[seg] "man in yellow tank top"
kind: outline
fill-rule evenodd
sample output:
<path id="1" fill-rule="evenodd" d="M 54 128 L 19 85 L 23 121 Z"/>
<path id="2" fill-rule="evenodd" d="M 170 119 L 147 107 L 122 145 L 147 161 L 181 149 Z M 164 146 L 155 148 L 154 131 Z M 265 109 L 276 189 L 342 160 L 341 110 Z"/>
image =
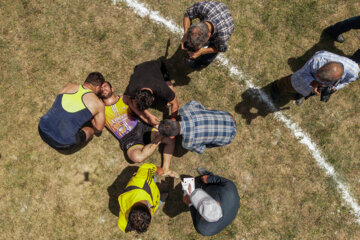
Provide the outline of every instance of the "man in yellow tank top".
<path id="1" fill-rule="evenodd" d="M 94 72 L 89 74 L 84 83 L 81 85 L 70 83 L 66 84 L 60 92 L 49 111 L 41 118 L 38 127 L 39 133 L 43 140 L 52 147 L 58 150 L 72 151 L 76 150 L 91 138 L 96 131 L 102 131 L 105 123 L 104 104 L 97 96 L 105 79 L 100 72 Z"/>
<path id="2" fill-rule="evenodd" d="M 115 137 L 119 140 L 121 148 L 130 160 L 136 163 L 142 162 L 152 154 L 161 143 L 165 143 L 163 154 L 163 162 L 164 176 L 179 177 L 179 176 L 176 172 L 169 170 L 170 163 L 175 147 L 175 140 L 170 138 L 161 136 L 156 128 L 154 128 L 144 123 L 135 115 L 131 111 L 129 107 L 129 102 L 131 99 L 127 96 L 117 96 L 114 94 L 114 90 L 109 82 L 104 82 L 101 88 L 101 97 L 105 105 L 105 119 L 106 117 L 105 125 L 109 131 L 111 131 Z"/>

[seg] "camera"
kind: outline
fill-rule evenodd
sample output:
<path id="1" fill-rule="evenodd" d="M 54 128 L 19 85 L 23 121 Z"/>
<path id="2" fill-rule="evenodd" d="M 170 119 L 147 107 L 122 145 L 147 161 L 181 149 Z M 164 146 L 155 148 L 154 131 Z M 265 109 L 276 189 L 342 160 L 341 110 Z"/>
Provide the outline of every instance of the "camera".
<path id="1" fill-rule="evenodd" d="M 318 92 L 321 93 L 320 101 L 327 102 L 330 98 L 331 94 L 335 92 L 332 86 L 323 87 L 321 86 L 319 87 L 318 88 Z"/>

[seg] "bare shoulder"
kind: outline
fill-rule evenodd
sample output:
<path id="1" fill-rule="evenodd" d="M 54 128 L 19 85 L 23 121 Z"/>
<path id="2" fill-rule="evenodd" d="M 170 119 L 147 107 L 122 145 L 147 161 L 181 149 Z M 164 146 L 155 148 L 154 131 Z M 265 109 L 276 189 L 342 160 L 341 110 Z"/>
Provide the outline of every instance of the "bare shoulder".
<path id="1" fill-rule="evenodd" d="M 79 86 L 78 84 L 68 83 L 60 90 L 59 94 L 68 93 L 76 93 L 74 92 L 78 91 Z"/>
<path id="2" fill-rule="evenodd" d="M 93 115 L 97 114 L 97 113 L 105 111 L 104 110 L 104 104 L 102 100 L 97 97 L 95 93 L 91 92 L 92 93 L 88 93 L 83 96 L 83 101 L 85 105 L 90 111 Z"/>

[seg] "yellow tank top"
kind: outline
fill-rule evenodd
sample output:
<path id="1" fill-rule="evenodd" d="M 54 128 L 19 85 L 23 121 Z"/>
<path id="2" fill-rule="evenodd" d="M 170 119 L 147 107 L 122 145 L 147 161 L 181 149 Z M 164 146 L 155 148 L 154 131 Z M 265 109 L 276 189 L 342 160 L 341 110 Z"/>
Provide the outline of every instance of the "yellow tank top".
<path id="1" fill-rule="evenodd" d="M 78 91 L 74 93 L 64 93 L 62 99 L 61 104 L 64 110 L 70 113 L 74 113 L 82 110 L 86 108 L 86 106 L 84 105 L 82 97 L 87 93 L 92 92 L 94 92 L 93 91 L 89 89 L 85 89 L 82 85 L 79 85 Z"/>
<path id="2" fill-rule="evenodd" d="M 110 106 L 105 106 L 105 116 L 106 118 L 105 125 L 119 140 L 123 137 L 128 133 L 134 129 L 138 122 L 137 118 L 134 117 L 131 113 L 129 106 L 125 104 L 122 98 L 118 98 L 120 99 L 114 104 Z"/>

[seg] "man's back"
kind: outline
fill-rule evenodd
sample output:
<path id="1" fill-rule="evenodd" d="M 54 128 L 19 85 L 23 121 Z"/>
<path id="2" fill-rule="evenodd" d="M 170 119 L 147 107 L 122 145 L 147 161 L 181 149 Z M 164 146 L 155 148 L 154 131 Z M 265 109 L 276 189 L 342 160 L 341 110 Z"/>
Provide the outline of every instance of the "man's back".
<path id="1" fill-rule="evenodd" d="M 64 149 L 71 145 L 80 141 L 81 140 L 83 142 L 86 137 L 85 132 L 81 134 L 81 139 L 77 139 L 79 138 L 78 132 L 85 124 L 95 116 L 97 117 L 99 112 L 101 112 L 101 106 L 103 109 L 103 104 L 97 97 L 92 90 L 80 85 L 69 83 L 63 87 L 49 111 L 40 119 L 39 126 L 39 132 L 43 139 L 51 146 L 58 149 Z"/>
<path id="2" fill-rule="evenodd" d="M 230 114 L 224 111 L 210 110 L 205 109 L 199 102 L 191 101 L 179 110 L 181 116 L 180 127 L 180 133 L 183 137 L 182 144 L 184 148 L 201 153 L 205 150 L 206 147 L 211 147 L 222 146 L 230 143 L 236 135 L 236 124 Z"/>

